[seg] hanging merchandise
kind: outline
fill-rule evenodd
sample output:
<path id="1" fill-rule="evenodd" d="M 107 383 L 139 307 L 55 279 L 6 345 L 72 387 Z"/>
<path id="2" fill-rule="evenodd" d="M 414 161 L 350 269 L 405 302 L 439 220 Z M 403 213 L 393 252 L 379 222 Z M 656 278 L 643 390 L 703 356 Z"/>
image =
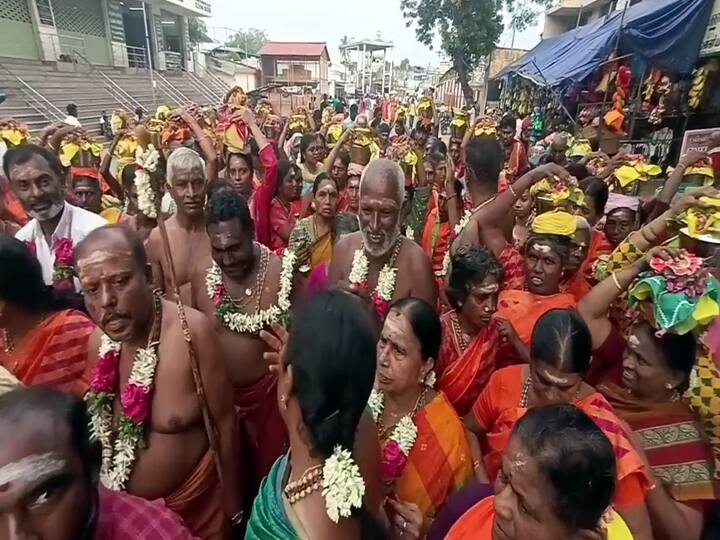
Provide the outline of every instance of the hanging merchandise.
<path id="1" fill-rule="evenodd" d="M 662 77 L 662 71 L 656 68 L 652 68 L 648 76 L 643 83 L 643 88 L 642 92 L 643 98 L 642 107 L 642 111 L 648 113 L 653 109 L 653 99 L 656 93 L 658 84 Z"/>
<path id="2" fill-rule="evenodd" d="M 691 110 L 697 110 L 701 104 L 703 96 L 705 92 L 705 87 L 709 71 L 706 65 L 693 70 L 693 74 L 692 81 L 688 96 L 688 105 Z"/>
<path id="3" fill-rule="evenodd" d="M 672 83 L 670 79 L 667 75 L 662 76 L 662 77 L 657 85 L 657 89 L 656 91 L 659 96 L 658 103 L 649 114 L 648 120 L 649 124 L 658 125 L 662 123 L 662 116 L 668 111 L 667 100 L 669 94 L 670 94 L 672 87 Z"/>

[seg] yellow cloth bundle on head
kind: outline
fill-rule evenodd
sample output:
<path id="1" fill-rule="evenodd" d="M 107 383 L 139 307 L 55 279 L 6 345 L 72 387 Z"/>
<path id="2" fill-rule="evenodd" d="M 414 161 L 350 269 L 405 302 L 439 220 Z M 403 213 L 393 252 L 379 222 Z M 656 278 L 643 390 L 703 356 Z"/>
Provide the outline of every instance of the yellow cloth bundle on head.
<path id="1" fill-rule="evenodd" d="M 570 237 L 574 236 L 577 226 L 577 221 L 575 215 L 562 211 L 556 211 L 543 213 L 537 216 L 533 221 L 531 227 L 532 232 L 539 234 L 549 234 Z"/>

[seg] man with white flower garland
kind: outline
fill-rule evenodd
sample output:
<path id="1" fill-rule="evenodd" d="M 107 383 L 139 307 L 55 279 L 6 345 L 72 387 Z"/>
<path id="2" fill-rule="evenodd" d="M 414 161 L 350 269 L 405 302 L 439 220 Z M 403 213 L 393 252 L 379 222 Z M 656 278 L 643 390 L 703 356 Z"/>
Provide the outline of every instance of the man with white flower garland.
<path id="1" fill-rule="evenodd" d="M 282 259 L 254 239 L 254 225 L 247 203 L 243 197 L 233 190 L 220 190 L 211 196 L 207 209 L 207 228 L 213 260 L 205 270 L 194 273 L 192 282 L 193 304 L 214 321 L 216 331 L 219 335 L 225 362 L 234 390 L 234 401 L 240 425 L 243 463 L 241 474 L 246 502 L 252 504 L 262 479 L 269 471 L 275 460 L 287 450 L 288 441 L 286 430 L 277 406 L 275 374 L 270 372 L 262 354 L 268 349 L 259 336 L 259 332 L 274 322 L 282 323 L 289 313 L 293 280 L 294 254 L 287 249 Z"/>
<path id="2" fill-rule="evenodd" d="M 210 413 L 214 421 L 223 476 L 221 483 L 214 461 L 192 372 L 190 357 L 176 305 L 153 293 L 148 264 L 141 241 L 135 232 L 120 226 L 105 226 L 92 232 L 75 248 L 75 264 L 88 311 L 103 332 L 99 357 L 90 368 L 90 389 L 86 397 L 93 435 L 103 446 L 101 480 L 105 486 L 151 500 L 164 499 L 167 506 L 181 516 L 194 535 L 202 539 L 220 540 L 228 538 L 229 526 L 241 519 L 237 466 L 238 453 L 235 420 L 231 392 L 217 337 L 209 320 L 200 312 L 187 307 L 186 316 Z"/>
<path id="3" fill-rule="evenodd" d="M 404 196 L 404 173 L 397 163 L 383 158 L 371 162 L 364 171 L 360 184 L 359 221 L 361 231 L 344 236 L 335 245 L 327 282 L 331 285 L 335 284 L 358 295 L 374 307 L 379 319 L 383 320 L 391 303 L 399 298 L 414 297 L 422 299 L 434 306 L 437 301 L 437 288 L 430 260 L 421 247 L 411 240 L 401 236 L 401 212 Z"/>
<path id="4" fill-rule="evenodd" d="M 166 180 L 168 189 L 178 210 L 166 220 L 166 225 L 175 272 L 182 300 L 186 305 L 190 305 L 191 292 L 190 287 L 191 276 L 196 268 L 205 267 L 210 259 L 210 246 L 205 227 L 205 214 L 204 210 L 207 186 L 204 163 L 199 154 L 191 149 L 182 147 L 173 151 L 167 162 Z M 160 231 L 156 228 L 151 233 L 147 243 L 147 253 L 152 265 L 154 285 L 169 297 L 173 297 L 170 275 L 170 263 L 165 256 Z"/>

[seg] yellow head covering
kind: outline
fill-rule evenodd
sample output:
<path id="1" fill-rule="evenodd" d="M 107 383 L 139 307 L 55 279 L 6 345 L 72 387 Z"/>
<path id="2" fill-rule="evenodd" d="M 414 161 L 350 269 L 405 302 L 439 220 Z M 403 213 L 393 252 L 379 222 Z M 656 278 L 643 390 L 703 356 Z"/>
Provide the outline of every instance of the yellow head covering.
<path id="1" fill-rule="evenodd" d="M 532 232 L 539 234 L 549 234 L 569 237 L 572 238 L 577 228 L 577 221 L 575 215 L 562 211 L 557 211 L 553 212 L 548 212 L 538 215 L 533 221 L 531 227 Z"/>
<path id="2" fill-rule="evenodd" d="M 567 153 L 567 157 L 584 157 L 592 151 L 592 147 L 587 139 L 578 139 L 569 149 Z"/>

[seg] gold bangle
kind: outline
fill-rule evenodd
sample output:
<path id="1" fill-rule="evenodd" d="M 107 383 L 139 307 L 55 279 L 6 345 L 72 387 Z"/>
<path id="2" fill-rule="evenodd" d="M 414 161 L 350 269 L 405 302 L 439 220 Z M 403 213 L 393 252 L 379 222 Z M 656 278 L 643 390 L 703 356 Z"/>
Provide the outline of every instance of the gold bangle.
<path id="1" fill-rule="evenodd" d="M 618 289 L 619 291 L 623 291 L 624 289 L 620 284 L 617 278 L 616 273 L 617 272 L 612 272 L 611 275 L 613 281 L 615 285 Z"/>
<path id="2" fill-rule="evenodd" d="M 480 468 L 481 467 L 481 463 L 480 460 L 474 460 L 472 464 L 473 468 L 473 470 L 476 470 Z"/>
<path id="3" fill-rule="evenodd" d="M 515 198 L 518 198 L 518 196 L 513 187 L 512 184 L 508 184 L 508 189 Z"/>

